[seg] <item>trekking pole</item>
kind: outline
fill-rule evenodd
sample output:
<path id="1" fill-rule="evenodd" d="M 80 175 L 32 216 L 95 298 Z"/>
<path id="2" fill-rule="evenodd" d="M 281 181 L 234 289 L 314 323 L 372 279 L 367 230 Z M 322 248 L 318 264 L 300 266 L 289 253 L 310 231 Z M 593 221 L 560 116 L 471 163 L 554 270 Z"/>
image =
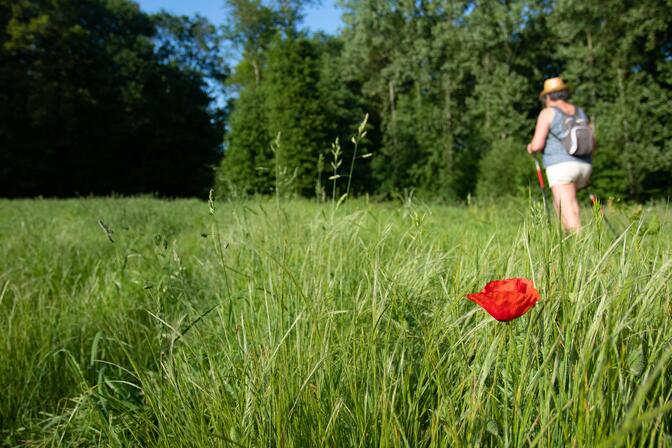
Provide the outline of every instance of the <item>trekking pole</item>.
<path id="1" fill-rule="evenodd" d="M 543 179 L 543 175 L 537 154 L 532 154 L 535 165 L 538 180 L 540 189 L 542 196 L 545 210 L 548 217 L 552 216 L 551 215 L 548 206 L 547 194 L 546 194 L 544 181 Z"/>
<path id="2" fill-rule="evenodd" d="M 607 218 L 604 210 L 601 206 L 599 201 L 595 195 L 590 191 L 589 196 L 590 200 L 593 206 L 593 208 L 597 208 L 598 211 L 603 220 L 607 225 L 613 237 L 618 236 L 614 228 L 610 222 Z"/>

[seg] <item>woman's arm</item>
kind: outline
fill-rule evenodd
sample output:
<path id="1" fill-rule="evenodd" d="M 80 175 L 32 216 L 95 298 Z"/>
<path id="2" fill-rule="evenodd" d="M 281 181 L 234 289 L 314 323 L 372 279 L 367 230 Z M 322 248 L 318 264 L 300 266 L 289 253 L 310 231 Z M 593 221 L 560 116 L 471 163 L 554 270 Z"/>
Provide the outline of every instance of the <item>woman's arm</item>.
<path id="1" fill-rule="evenodd" d="M 549 132 L 554 113 L 553 109 L 549 107 L 541 111 L 536 124 L 535 131 L 532 141 L 527 146 L 527 152 L 530 154 L 537 152 L 542 152 L 545 146 L 546 139 Z"/>

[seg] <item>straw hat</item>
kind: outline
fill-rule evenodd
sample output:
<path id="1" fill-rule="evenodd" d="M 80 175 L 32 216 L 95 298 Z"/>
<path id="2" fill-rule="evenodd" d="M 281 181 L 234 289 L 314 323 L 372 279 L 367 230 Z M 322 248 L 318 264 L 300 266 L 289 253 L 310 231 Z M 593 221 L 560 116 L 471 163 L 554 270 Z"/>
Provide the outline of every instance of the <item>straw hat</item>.
<path id="1" fill-rule="evenodd" d="M 544 87 L 543 91 L 539 95 L 539 97 L 542 98 L 546 95 L 552 93 L 565 90 L 569 90 L 569 87 L 565 83 L 559 76 L 554 78 L 546 79 L 544 82 Z"/>

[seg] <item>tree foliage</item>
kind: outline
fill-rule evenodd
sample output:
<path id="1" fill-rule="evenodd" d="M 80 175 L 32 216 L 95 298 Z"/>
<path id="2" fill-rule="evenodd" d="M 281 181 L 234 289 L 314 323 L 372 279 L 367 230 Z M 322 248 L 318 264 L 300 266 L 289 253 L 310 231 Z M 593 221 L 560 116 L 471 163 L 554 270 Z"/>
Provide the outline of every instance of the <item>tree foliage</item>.
<path id="1" fill-rule="evenodd" d="M 318 174 L 328 155 L 331 141 L 341 136 L 346 157 L 353 157 L 351 144 L 347 143 L 364 115 L 364 109 L 347 85 L 337 61 L 341 61 L 342 44 L 339 39 L 323 35 L 310 36 L 296 28 L 302 2 L 276 2 L 269 6 L 256 1 L 233 0 L 228 3 L 233 18 L 227 28 L 242 51 L 242 58 L 237 65 L 231 78 L 232 87 L 239 93 L 232 103 L 230 130 L 227 136 L 225 155 L 217 172 L 216 190 L 223 196 L 269 193 L 283 185 L 283 193 L 310 196 L 324 190 L 326 178 Z M 358 166 L 352 191 L 369 191 L 371 187 L 367 161 Z"/>
<path id="2" fill-rule="evenodd" d="M 177 17 L 164 13 L 148 16 L 131 0 L 0 0 L 0 194 L 9 196 L 47 194 L 56 195 L 156 192 L 172 195 L 204 194 L 213 183 L 222 196 L 272 194 L 282 185 L 283 194 L 324 195 L 326 190 L 392 197 L 403 192 L 453 201 L 475 194 L 480 197 L 523 194 L 535 181 L 531 161 L 524 152 L 541 106 L 536 98 L 545 78 L 562 75 L 571 86 L 572 100 L 590 115 L 599 141 L 591 187 L 597 194 L 639 201 L 671 195 L 672 147 L 670 92 L 672 86 L 671 3 L 662 1 L 576 0 L 341 0 L 344 27 L 338 36 L 310 33 L 300 27 L 306 6 L 317 2 L 306 0 L 223 0 L 231 19 L 219 30 L 202 17 Z M 337 138 L 341 163 L 335 173 L 325 174 L 334 156 L 330 149 Z M 356 148 L 351 139 L 365 115 L 369 115 L 365 135 Z M 236 49 L 236 64 L 231 74 L 223 56 L 228 45 Z M 228 109 L 213 107 L 213 97 L 226 98 Z"/>
<path id="3" fill-rule="evenodd" d="M 125 0 L 84 0 L 75 2 L 62 0 L 0 0 L 0 148 L 0 194 L 7 196 L 51 195 L 156 193 L 166 195 L 201 195 L 206 193 L 212 178 L 210 166 L 219 158 L 220 125 L 210 106 L 211 100 L 206 91 L 205 75 L 220 79 L 227 75 L 222 61 L 213 56 L 217 51 L 214 45 L 203 47 L 203 42 L 211 42 L 215 31 L 203 18 L 192 22 L 163 14 L 154 18 L 141 12 L 136 3 Z"/>
<path id="4" fill-rule="evenodd" d="M 587 111 L 596 125 L 600 148 L 595 160 L 593 189 L 598 193 L 637 200 L 670 195 L 670 95 L 670 16 L 670 4 L 653 0 L 640 2 L 556 0 L 518 0 L 478 2 L 464 0 L 382 1 L 342 0 L 344 28 L 330 46 L 315 47 L 310 57 L 282 56 L 286 66 L 281 76 L 266 80 L 264 116 L 282 118 L 269 134 L 282 130 L 294 152 L 286 152 L 286 165 L 303 167 L 302 178 L 316 177 L 314 146 L 295 143 L 299 137 L 319 143 L 321 129 L 342 136 L 343 130 L 319 127 L 320 120 L 352 128 L 356 119 L 349 113 L 305 106 L 314 101 L 332 105 L 334 97 L 370 114 L 369 137 L 375 157 L 365 171 L 356 173 L 355 179 L 370 176 L 360 190 L 388 196 L 411 189 L 423 195 L 447 199 L 463 198 L 470 194 L 494 196 L 523 194 L 535 180 L 531 162 L 523 150 L 531 136 L 540 105 L 536 97 L 545 78 L 562 75 L 572 86 L 573 100 Z M 307 60 L 315 61 L 315 52 L 328 50 L 329 70 L 319 73 L 318 86 L 327 78 L 333 87 L 314 96 L 309 85 L 318 73 L 305 70 Z M 275 45 L 261 52 L 268 58 L 280 48 L 297 50 L 297 33 L 276 25 Z M 308 180 L 296 191 L 309 195 Z M 242 93 L 237 107 L 244 109 Z M 257 152 L 252 147 L 238 151 Z M 240 72 L 249 59 L 243 58 Z M 260 146 L 268 145 L 272 134 Z"/>

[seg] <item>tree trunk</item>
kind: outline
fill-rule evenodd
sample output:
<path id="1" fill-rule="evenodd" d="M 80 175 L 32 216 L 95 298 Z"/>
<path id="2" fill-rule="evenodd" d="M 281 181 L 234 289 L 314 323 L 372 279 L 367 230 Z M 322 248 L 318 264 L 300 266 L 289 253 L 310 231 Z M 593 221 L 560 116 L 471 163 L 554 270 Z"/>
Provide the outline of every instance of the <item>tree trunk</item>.
<path id="1" fill-rule="evenodd" d="M 588 51 L 587 62 L 590 69 L 590 97 L 591 105 L 594 105 L 596 101 L 595 80 L 594 65 L 594 55 L 592 39 L 592 34 L 590 30 L 586 30 L 586 35 Z"/>
<path id="2" fill-rule="evenodd" d="M 252 59 L 252 63 L 255 77 L 255 86 L 259 88 L 260 82 L 260 70 L 256 59 Z"/>
<path id="3" fill-rule="evenodd" d="M 444 137 L 446 141 L 444 145 L 443 159 L 446 169 L 450 168 L 452 164 L 452 153 L 453 137 L 454 133 L 453 128 L 452 105 L 452 100 L 450 80 L 448 77 L 444 77 L 445 102 L 444 106 L 445 120 L 445 133 Z"/>
<path id="4" fill-rule="evenodd" d="M 389 100 L 390 114 L 391 132 L 393 141 L 395 148 L 398 145 L 396 129 L 396 107 L 395 103 L 396 99 L 394 81 L 390 80 L 388 83 L 388 90 Z"/>
<path id="5" fill-rule="evenodd" d="M 626 171 L 629 185 L 628 189 L 631 197 L 636 200 L 639 200 L 639 189 L 636 172 L 636 167 L 632 157 L 629 156 L 629 151 L 631 144 L 629 133 L 628 114 L 626 99 L 626 95 L 624 83 L 624 71 L 621 69 L 617 69 L 617 76 L 619 92 L 619 100 L 621 124 L 621 129 L 623 140 L 624 151 L 623 153 L 627 155 L 626 160 Z"/>

